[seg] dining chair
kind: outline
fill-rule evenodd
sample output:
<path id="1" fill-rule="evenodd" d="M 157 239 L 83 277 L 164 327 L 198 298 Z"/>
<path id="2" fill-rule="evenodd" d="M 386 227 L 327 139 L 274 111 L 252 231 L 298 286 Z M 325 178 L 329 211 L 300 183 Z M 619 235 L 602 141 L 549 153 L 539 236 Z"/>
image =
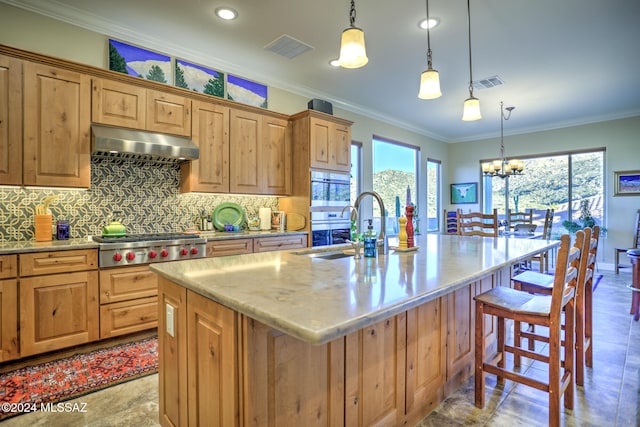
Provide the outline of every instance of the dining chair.
<path id="1" fill-rule="evenodd" d="M 444 213 L 444 218 L 445 234 L 458 234 L 457 217 L 457 211 L 447 211 L 445 208 Z"/>
<path id="2" fill-rule="evenodd" d="M 560 246 L 551 295 L 538 295 L 501 286 L 496 287 L 474 297 L 476 310 L 475 321 L 475 406 L 483 409 L 485 398 L 485 373 L 496 375 L 500 385 L 507 379 L 548 393 L 548 404 L 549 408 L 548 425 L 555 427 L 560 425 L 560 401 L 564 394 L 564 408 L 572 409 L 574 393 L 573 381 L 574 369 L 574 317 L 575 289 L 578 277 L 578 267 L 583 253 L 578 243 L 570 248 L 570 235 L 562 235 L 560 241 Z M 508 345 L 505 341 L 506 333 L 505 328 L 506 320 L 531 323 L 549 328 L 548 352 L 540 353 L 515 345 Z M 526 357 L 548 364 L 548 369 L 546 381 L 526 375 L 538 369 L 521 371 L 514 363 L 513 370 L 506 366 L 506 352 L 518 357 Z M 489 360 L 485 360 L 484 315 L 497 316 L 497 354 Z M 564 309 L 565 315 L 565 333 L 562 341 L 561 316 Z M 584 243 L 584 231 L 577 231 L 576 240 Z"/>
<path id="3" fill-rule="evenodd" d="M 640 209 L 638 209 L 636 216 L 633 239 L 631 247 L 627 248 L 615 248 L 615 273 L 619 275 L 619 268 L 630 267 L 626 264 L 621 265 L 619 259 L 621 253 L 626 254 L 629 249 L 635 249 L 640 247 Z"/>
<path id="4" fill-rule="evenodd" d="M 459 208 L 457 211 L 457 220 L 458 234 L 464 236 L 498 237 L 498 218 L 497 209 L 493 209 L 492 214 L 486 214 L 479 212 L 471 212 L 464 214 Z"/>
<path id="5" fill-rule="evenodd" d="M 575 315 L 575 381 L 577 385 L 584 386 L 584 366 L 593 367 L 592 326 L 593 312 L 592 308 L 593 290 L 593 279 L 595 272 L 595 265 L 600 233 L 600 226 L 594 226 L 594 228 L 584 228 L 584 247 L 585 255 L 581 259 L 576 290 Z M 515 289 L 537 294 L 551 295 L 553 283 L 553 275 L 527 271 L 512 278 Z M 535 334 L 535 325 L 530 325 L 527 331 L 523 332 L 518 323 L 514 328 L 514 341 L 518 342 L 522 337 L 529 339 L 529 349 L 533 349 L 536 340 L 546 342 L 546 337 Z"/>
<path id="6" fill-rule="evenodd" d="M 508 209 L 507 217 L 509 226 L 512 230 L 519 224 L 533 224 L 533 209 L 528 209 L 528 211 L 520 212 L 512 211 L 512 209 Z"/>
<path id="7" fill-rule="evenodd" d="M 549 258 L 552 253 L 553 249 L 552 250 L 546 251 L 536 255 L 529 259 L 528 262 L 532 266 L 534 261 L 539 263 L 539 271 L 543 273 L 549 271 Z M 554 209 L 547 209 L 545 215 L 544 226 L 542 236 L 541 238 L 545 240 L 550 240 L 553 223 L 554 213 L 555 213 Z"/>

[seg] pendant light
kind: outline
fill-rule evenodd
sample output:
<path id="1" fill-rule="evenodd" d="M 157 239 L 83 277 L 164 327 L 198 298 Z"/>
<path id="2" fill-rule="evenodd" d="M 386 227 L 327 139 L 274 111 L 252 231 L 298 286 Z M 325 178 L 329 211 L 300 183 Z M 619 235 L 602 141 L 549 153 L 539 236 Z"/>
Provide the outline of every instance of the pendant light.
<path id="1" fill-rule="evenodd" d="M 350 20 L 350 27 L 343 31 L 341 39 L 341 46 L 338 61 L 340 66 L 346 68 L 353 69 L 362 67 L 368 63 L 368 59 L 366 55 L 365 43 L 363 30 L 355 26 L 356 12 L 354 0 L 351 0 L 351 5 L 349 18 Z"/>
<path id="2" fill-rule="evenodd" d="M 487 176 L 504 178 L 508 176 L 519 175 L 523 173 L 524 167 L 524 161 L 516 159 L 507 160 L 505 157 L 505 151 L 503 137 L 503 123 L 510 119 L 511 113 L 516 108 L 512 106 L 504 108 L 501 100 L 500 104 L 501 114 L 500 137 L 500 159 L 495 160 L 482 164 L 482 170 L 484 175 Z M 505 109 L 509 113 L 505 115 Z"/>
<path id="3" fill-rule="evenodd" d="M 421 73 L 421 77 L 418 98 L 423 99 L 436 99 L 442 95 L 440 87 L 439 75 L 438 71 L 432 68 L 432 52 L 430 46 L 430 30 L 429 1 L 426 0 L 427 36 L 427 43 L 428 47 L 427 54 L 427 69 Z"/>
<path id="4" fill-rule="evenodd" d="M 479 100 L 473 96 L 472 60 L 471 37 L 471 29 L 470 6 L 470 0 L 467 0 L 468 18 L 469 65 L 469 97 L 464 102 L 463 116 L 462 121 L 473 121 L 481 119 L 480 105 Z"/>

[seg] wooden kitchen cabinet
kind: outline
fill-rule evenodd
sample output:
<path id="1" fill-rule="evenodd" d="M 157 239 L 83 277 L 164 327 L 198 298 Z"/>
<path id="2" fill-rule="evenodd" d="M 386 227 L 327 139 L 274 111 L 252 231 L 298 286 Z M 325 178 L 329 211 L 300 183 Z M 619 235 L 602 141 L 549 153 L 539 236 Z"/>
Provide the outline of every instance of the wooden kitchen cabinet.
<path id="1" fill-rule="evenodd" d="M 22 357 L 95 341 L 99 338 L 98 328 L 99 324 L 98 313 L 98 271 L 82 271 L 71 273 L 28 277 L 20 279 L 19 295 L 20 301 L 20 344 Z"/>
<path id="2" fill-rule="evenodd" d="M 291 193 L 291 139 L 287 120 L 277 118 L 257 113 L 235 109 L 230 109 L 230 193 L 284 195 Z"/>
<path id="3" fill-rule="evenodd" d="M 20 353 L 21 357 L 50 351 L 97 340 L 99 335 L 97 249 L 30 253 L 19 255 L 20 275 L 19 293 L 20 321 Z"/>
<path id="4" fill-rule="evenodd" d="M 345 426 L 401 425 L 405 414 L 405 373 L 406 341 L 406 313 L 402 313 L 346 336 L 346 365 L 345 398 L 346 396 Z"/>
<path id="5" fill-rule="evenodd" d="M 17 255 L 0 255 L 0 362 L 15 359 L 19 356 L 18 341 L 18 304 L 17 269 Z"/>
<path id="6" fill-rule="evenodd" d="M 22 126 L 22 61 L 17 59 L 0 55 L 0 185 L 22 185 L 22 143 L 23 139 Z"/>
<path id="7" fill-rule="evenodd" d="M 191 135 L 191 100 L 181 96 L 150 89 L 147 92 L 146 107 L 147 105 L 146 124 L 146 129 L 150 131 L 173 134 L 190 137 Z"/>
<path id="8" fill-rule="evenodd" d="M 294 162 L 297 168 L 300 162 L 304 169 L 311 168 L 321 170 L 344 172 L 350 172 L 351 168 L 350 152 L 351 148 L 351 128 L 352 122 L 327 114 L 313 110 L 307 110 L 292 116 L 294 148 Z"/>
<path id="9" fill-rule="evenodd" d="M 217 104 L 198 101 L 193 101 L 192 134 L 192 140 L 200 149 L 199 159 L 181 163 L 181 181 L 180 188 L 181 192 L 213 192 L 228 193 L 230 189 L 229 176 L 230 171 L 229 166 L 230 145 L 229 134 L 229 118 L 230 108 Z"/>
<path id="10" fill-rule="evenodd" d="M 92 84 L 92 95 L 91 99 L 92 111 L 92 121 L 101 124 L 186 136 L 191 136 L 191 100 L 184 97 L 117 81 L 105 79 L 94 78 Z"/>
<path id="11" fill-rule="evenodd" d="M 264 237 L 254 238 L 253 247 L 253 252 L 263 252 L 283 250 L 290 249 L 303 248 L 307 246 L 307 236 L 302 234 L 298 235 L 288 236 Z"/>
<path id="12" fill-rule="evenodd" d="M 158 311 L 157 307 L 158 279 L 156 274 L 150 271 L 148 265 L 140 266 L 121 267 L 110 269 L 104 269 L 100 271 L 100 338 L 103 339 L 120 335 L 156 328 L 158 324 Z"/>
<path id="13" fill-rule="evenodd" d="M 351 167 L 350 154 L 351 135 L 350 126 L 315 117 L 310 117 L 311 167 L 317 169 L 322 169 L 346 172 L 350 172 Z"/>
<path id="14" fill-rule="evenodd" d="M 446 296 L 423 304 L 407 312 L 406 383 L 406 413 L 426 413 L 435 408 L 444 397 L 444 387 L 446 376 L 446 353 L 447 331 Z"/>
<path id="15" fill-rule="evenodd" d="M 209 257 L 246 254 L 253 253 L 254 239 L 250 238 L 242 238 L 240 239 L 218 240 L 211 240 L 207 242 L 206 249 L 206 256 Z"/>
<path id="16" fill-rule="evenodd" d="M 263 117 L 262 169 L 262 185 L 261 194 L 272 195 L 286 195 L 291 193 L 291 183 L 292 153 L 290 129 L 288 120 L 280 119 L 268 116 Z"/>
<path id="17" fill-rule="evenodd" d="M 259 194 L 261 190 L 262 162 L 261 163 L 262 151 L 262 116 L 256 113 L 235 109 L 231 109 L 230 116 L 230 124 L 231 144 L 232 148 L 230 154 L 230 191 L 234 193 Z"/>
<path id="18" fill-rule="evenodd" d="M 104 79 L 96 78 L 92 80 L 92 122 L 120 127 L 124 127 L 144 130 L 146 127 L 146 89 L 144 88 L 120 82 Z"/>
<path id="19" fill-rule="evenodd" d="M 24 134 L 23 159 L 23 184 L 28 185 L 89 188 L 90 184 L 90 79 L 88 75 L 46 65 L 33 63 L 25 61 L 23 70 L 24 90 L 23 130 Z"/>

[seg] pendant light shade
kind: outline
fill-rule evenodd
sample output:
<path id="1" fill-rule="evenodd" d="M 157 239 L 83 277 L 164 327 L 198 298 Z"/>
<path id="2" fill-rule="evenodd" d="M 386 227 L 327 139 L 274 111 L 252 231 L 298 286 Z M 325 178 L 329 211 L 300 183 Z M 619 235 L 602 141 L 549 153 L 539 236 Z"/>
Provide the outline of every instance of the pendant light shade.
<path id="1" fill-rule="evenodd" d="M 472 96 L 464 101 L 463 117 L 462 118 L 463 121 L 473 121 L 478 120 L 482 118 L 480 110 L 480 104 L 479 99 Z"/>
<path id="2" fill-rule="evenodd" d="M 473 121 L 481 119 L 481 116 L 479 99 L 475 98 L 473 94 L 472 60 L 471 37 L 471 29 L 470 6 L 470 0 L 467 0 L 468 24 L 468 35 L 469 57 L 469 97 L 464 102 L 463 114 L 462 121 Z"/>
<path id="3" fill-rule="evenodd" d="M 354 0 L 351 0 L 350 19 L 350 27 L 343 31 L 341 39 L 341 46 L 338 61 L 341 67 L 352 69 L 362 67 L 368 63 L 368 59 L 366 53 L 364 34 L 363 30 L 355 26 L 355 21 L 356 13 Z"/>
<path id="4" fill-rule="evenodd" d="M 436 99 L 442 95 L 440 87 L 439 73 L 432 68 L 432 52 L 430 46 L 430 42 L 429 7 L 428 0 L 426 0 L 427 38 L 427 68 L 421 75 L 418 98 L 423 99 Z"/>
<path id="5" fill-rule="evenodd" d="M 440 97 L 442 94 L 440 88 L 439 73 L 435 70 L 430 67 L 428 69 L 422 72 L 421 76 L 419 93 L 417 98 L 424 99 L 434 99 Z"/>

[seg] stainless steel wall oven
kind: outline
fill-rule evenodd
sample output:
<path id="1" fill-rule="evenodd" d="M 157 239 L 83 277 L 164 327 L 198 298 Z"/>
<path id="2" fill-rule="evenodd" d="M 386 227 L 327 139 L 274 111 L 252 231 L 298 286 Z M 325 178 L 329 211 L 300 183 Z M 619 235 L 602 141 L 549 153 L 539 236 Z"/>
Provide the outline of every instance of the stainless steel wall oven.
<path id="1" fill-rule="evenodd" d="M 342 174 L 311 171 L 311 216 L 312 246 L 320 246 L 343 243 L 350 237 L 350 212 L 347 208 L 350 204 L 351 191 L 349 174 Z M 341 213 L 345 208 L 344 215 Z"/>

